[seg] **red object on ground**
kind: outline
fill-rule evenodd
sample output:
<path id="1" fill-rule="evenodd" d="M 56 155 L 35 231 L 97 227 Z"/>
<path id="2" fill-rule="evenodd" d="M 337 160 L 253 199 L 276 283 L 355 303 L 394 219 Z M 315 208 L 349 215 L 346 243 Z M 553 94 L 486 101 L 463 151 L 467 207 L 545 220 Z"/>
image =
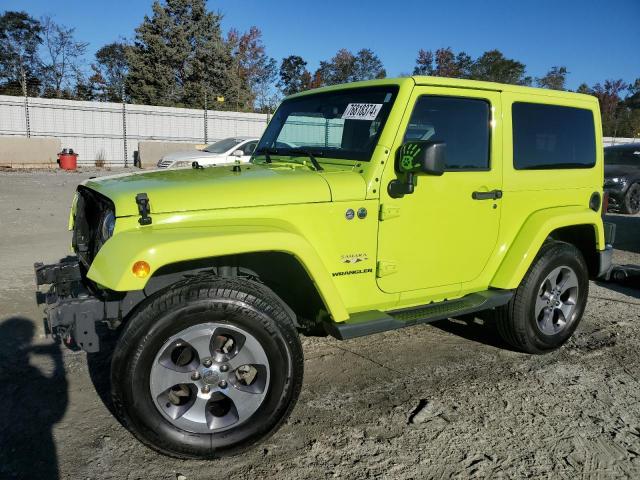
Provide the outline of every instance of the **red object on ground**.
<path id="1" fill-rule="evenodd" d="M 69 170 L 76 170 L 77 166 L 77 162 L 78 154 L 74 153 L 73 149 L 68 149 L 64 148 L 58 155 L 58 163 L 62 169 Z"/>

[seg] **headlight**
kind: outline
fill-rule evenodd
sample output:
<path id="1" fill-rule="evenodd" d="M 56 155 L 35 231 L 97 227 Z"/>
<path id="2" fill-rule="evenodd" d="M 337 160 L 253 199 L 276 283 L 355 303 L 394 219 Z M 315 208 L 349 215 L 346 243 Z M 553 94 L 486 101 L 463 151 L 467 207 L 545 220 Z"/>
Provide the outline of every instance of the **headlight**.
<path id="1" fill-rule="evenodd" d="M 624 177 L 612 177 L 605 180 L 605 185 L 607 186 L 616 187 L 620 187 L 624 188 L 624 187 L 627 183 L 627 179 Z"/>
<path id="2" fill-rule="evenodd" d="M 100 230 L 101 238 L 102 242 L 106 242 L 113 234 L 115 226 L 115 216 L 114 212 L 109 210 L 104 215 L 100 226 Z"/>

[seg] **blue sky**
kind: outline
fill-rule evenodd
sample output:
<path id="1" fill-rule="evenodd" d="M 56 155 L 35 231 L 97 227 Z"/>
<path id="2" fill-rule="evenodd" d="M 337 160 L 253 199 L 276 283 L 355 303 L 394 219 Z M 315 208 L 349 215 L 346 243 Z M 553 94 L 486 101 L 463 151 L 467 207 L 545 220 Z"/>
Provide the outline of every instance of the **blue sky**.
<path id="1" fill-rule="evenodd" d="M 496 48 L 526 64 L 528 75 L 541 76 L 553 65 L 566 65 L 569 71 L 568 86 L 574 88 L 583 81 L 591 84 L 610 78 L 622 78 L 628 82 L 640 77 L 640 0 L 511 0 L 377 1 L 328 0 L 311 2 L 288 0 L 208 0 L 209 8 L 224 13 L 223 27 L 244 30 L 255 24 L 262 29 L 268 53 L 279 61 L 284 55 L 297 54 L 306 59 L 313 70 L 321 60 L 331 58 L 340 47 L 356 51 L 361 48 L 371 48 L 380 56 L 390 76 L 412 71 L 418 48 L 433 49 L 450 46 L 456 51 L 464 50 L 475 58 L 486 50 Z M 133 38 L 135 28 L 150 11 L 151 0 L 0 0 L 0 9 L 24 10 L 36 17 L 50 13 L 59 23 L 76 27 L 76 38 L 90 43 L 87 64 L 91 61 L 94 52 L 103 45 L 122 37 Z"/>

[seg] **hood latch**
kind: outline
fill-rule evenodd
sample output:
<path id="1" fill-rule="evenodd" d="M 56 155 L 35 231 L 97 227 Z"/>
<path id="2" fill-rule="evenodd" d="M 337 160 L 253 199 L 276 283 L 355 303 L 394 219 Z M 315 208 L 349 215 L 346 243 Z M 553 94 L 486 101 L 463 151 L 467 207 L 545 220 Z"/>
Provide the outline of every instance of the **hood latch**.
<path id="1" fill-rule="evenodd" d="M 144 226 L 152 224 L 152 219 L 149 215 L 150 211 L 149 200 L 147 193 L 138 193 L 135 198 L 138 209 L 140 216 L 139 221 L 138 219 L 139 224 Z"/>

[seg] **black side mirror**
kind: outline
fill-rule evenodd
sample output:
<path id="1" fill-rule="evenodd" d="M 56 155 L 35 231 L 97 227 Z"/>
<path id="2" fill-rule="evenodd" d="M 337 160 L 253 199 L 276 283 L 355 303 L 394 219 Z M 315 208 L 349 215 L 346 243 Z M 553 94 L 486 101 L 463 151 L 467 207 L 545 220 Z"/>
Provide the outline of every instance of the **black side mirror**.
<path id="1" fill-rule="evenodd" d="M 389 195 L 393 198 L 400 198 L 407 194 L 413 193 L 414 189 L 414 174 L 421 173 L 429 175 L 440 176 L 445 172 L 446 158 L 446 143 L 442 142 L 422 141 L 411 141 L 403 144 L 398 151 L 396 163 L 396 170 L 400 173 L 404 174 L 404 180 L 400 179 L 395 179 L 390 182 L 387 187 Z"/>
<path id="2" fill-rule="evenodd" d="M 442 142 L 420 141 L 411 141 L 403 144 L 398 151 L 397 170 L 402 173 L 421 173 L 438 176 L 442 175 L 445 171 L 446 159 L 446 143 Z"/>

